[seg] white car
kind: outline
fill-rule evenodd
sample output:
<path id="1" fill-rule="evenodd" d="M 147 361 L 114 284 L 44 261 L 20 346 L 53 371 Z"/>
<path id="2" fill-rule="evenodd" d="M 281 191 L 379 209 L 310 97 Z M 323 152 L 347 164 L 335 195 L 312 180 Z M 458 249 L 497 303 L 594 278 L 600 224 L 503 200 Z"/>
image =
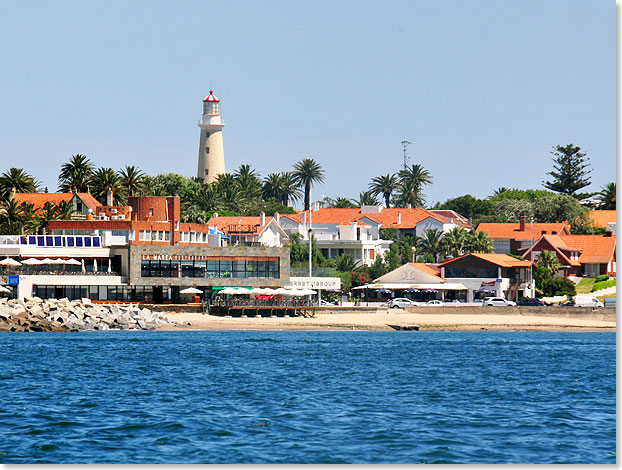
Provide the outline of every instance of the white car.
<path id="1" fill-rule="evenodd" d="M 604 307 L 604 304 L 594 297 L 577 295 L 575 298 L 575 302 L 574 307 Z"/>
<path id="2" fill-rule="evenodd" d="M 403 308 L 407 306 L 412 306 L 416 305 L 416 303 L 406 298 L 394 298 L 396 299 L 391 299 L 388 303 L 388 307 L 391 308 Z"/>
<path id="3" fill-rule="evenodd" d="M 489 297 L 484 300 L 482 305 L 485 306 L 516 306 L 516 302 L 512 301 L 499 297 Z"/>
<path id="4" fill-rule="evenodd" d="M 438 300 L 430 300 L 424 305 L 429 306 L 442 306 L 444 305 L 442 301 Z"/>

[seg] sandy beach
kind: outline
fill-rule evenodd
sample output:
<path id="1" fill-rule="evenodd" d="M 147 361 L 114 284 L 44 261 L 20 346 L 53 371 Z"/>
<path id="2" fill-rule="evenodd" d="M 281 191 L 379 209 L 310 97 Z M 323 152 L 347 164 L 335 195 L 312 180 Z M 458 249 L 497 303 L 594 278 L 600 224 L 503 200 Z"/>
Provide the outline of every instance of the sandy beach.
<path id="1" fill-rule="evenodd" d="M 165 317 L 182 325 L 158 325 L 158 330 L 340 330 L 393 330 L 387 325 L 418 325 L 421 330 L 459 330 L 463 331 L 486 330 L 501 331 L 516 330 L 565 331 L 615 331 L 616 327 L 615 309 L 608 313 L 595 313 L 582 316 L 551 308 L 535 314 L 522 314 L 518 312 L 456 313 L 442 313 L 437 311 L 428 313 L 417 313 L 384 309 L 380 309 L 367 313 L 316 313 L 314 317 L 278 317 L 274 318 L 264 317 L 254 318 L 227 317 L 195 313 L 166 312 Z"/>

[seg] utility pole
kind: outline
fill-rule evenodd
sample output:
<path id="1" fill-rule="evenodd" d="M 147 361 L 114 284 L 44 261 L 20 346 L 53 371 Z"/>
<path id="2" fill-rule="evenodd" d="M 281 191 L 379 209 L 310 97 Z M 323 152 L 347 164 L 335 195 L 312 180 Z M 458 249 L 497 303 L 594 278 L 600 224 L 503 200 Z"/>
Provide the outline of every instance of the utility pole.
<path id="1" fill-rule="evenodd" d="M 403 148 L 403 169 L 407 169 L 409 161 L 409 157 L 407 155 L 407 147 L 412 144 L 412 143 L 404 139 L 401 143 Z"/>
<path id="2" fill-rule="evenodd" d="M 308 247 L 309 253 L 308 262 L 309 264 L 308 269 L 309 283 L 311 283 L 312 273 L 312 215 L 311 217 L 312 211 L 312 204 L 313 206 L 311 195 L 311 191 L 309 191 L 309 218 L 308 239 L 308 243 L 309 243 Z M 309 303 L 311 306 L 312 300 L 312 296 L 310 293 L 309 298 Z"/>

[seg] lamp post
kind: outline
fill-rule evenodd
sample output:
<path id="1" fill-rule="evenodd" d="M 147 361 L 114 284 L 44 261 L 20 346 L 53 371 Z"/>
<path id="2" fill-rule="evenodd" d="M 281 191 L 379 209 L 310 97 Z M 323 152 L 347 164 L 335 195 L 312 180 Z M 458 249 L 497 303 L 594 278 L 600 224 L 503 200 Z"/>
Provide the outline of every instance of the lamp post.
<path id="1" fill-rule="evenodd" d="M 312 216 L 311 218 L 312 210 L 312 205 L 311 190 L 309 193 L 309 203 L 310 201 L 309 210 L 309 217 L 308 240 L 308 249 L 309 253 L 308 262 L 308 269 L 309 283 L 311 287 L 312 269 Z M 310 306 L 312 301 L 312 294 L 309 294 L 309 300 Z"/>
<path id="2" fill-rule="evenodd" d="M 533 250 L 534 246 L 533 231 L 533 215 L 530 220 L 531 224 L 531 239 L 530 262 L 530 296 L 531 298 L 535 297 L 535 287 L 533 277 Z"/>

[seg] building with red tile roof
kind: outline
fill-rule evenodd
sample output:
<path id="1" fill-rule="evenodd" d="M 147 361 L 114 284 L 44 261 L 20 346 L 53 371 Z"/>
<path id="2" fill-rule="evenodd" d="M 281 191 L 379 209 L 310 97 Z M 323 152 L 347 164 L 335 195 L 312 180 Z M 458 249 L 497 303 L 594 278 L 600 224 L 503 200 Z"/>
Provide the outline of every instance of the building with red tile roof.
<path id="1" fill-rule="evenodd" d="M 593 210 L 588 213 L 588 218 L 591 219 L 595 227 L 609 229 L 615 233 L 616 217 L 616 210 Z"/>
<path id="2" fill-rule="evenodd" d="M 568 235 L 570 232 L 568 222 L 552 223 L 535 223 L 527 222 L 522 217 L 519 223 L 480 223 L 475 232 L 482 232 L 487 234 L 487 238 L 491 239 L 493 246 L 493 251 L 496 253 L 522 255 L 521 248 L 526 248 L 531 246 L 532 242 L 539 239 L 543 235 Z"/>
<path id="3" fill-rule="evenodd" d="M 262 212 L 260 216 L 253 217 L 241 216 L 220 216 L 215 212 L 206 225 L 213 227 L 222 232 L 229 237 L 229 243 L 233 245 L 240 243 L 255 245 L 276 246 L 281 246 L 288 241 L 288 236 L 279 223 L 280 217 L 278 213 L 273 217 L 268 217 Z"/>
<path id="4" fill-rule="evenodd" d="M 89 209 L 93 212 L 101 205 L 91 194 L 87 193 L 15 193 L 13 197 L 18 204 L 25 203 L 34 205 L 34 211 L 40 211 L 48 201 L 54 205 L 58 205 L 62 202 L 72 203 L 74 213 L 85 215 L 89 213 Z"/>

